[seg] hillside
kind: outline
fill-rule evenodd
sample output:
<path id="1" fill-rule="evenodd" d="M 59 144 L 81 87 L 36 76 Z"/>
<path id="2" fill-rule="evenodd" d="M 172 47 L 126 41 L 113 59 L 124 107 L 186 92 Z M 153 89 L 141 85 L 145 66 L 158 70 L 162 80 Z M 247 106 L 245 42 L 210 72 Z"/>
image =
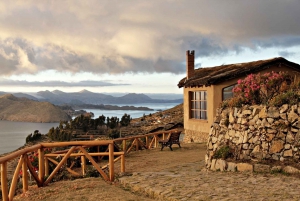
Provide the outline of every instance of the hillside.
<path id="1" fill-rule="evenodd" d="M 61 120 L 70 120 L 70 118 L 64 111 L 50 103 L 46 102 L 39 102 L 27 99 L 28 98 L 18 98 L 10 94 L 7 94 L 0 96 L 0 120 L 16 121 L 29 122 L 40 122 L 44 123 L 49 122 L 58 122 Z"/>

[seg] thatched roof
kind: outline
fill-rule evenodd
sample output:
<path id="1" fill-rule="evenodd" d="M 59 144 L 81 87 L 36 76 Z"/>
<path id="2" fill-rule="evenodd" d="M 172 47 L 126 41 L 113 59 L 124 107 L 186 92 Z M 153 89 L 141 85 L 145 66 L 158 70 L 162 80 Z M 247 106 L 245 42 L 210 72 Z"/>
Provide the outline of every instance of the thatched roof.
<path id="1" fill-rule="evenodd" d="M 214 67 L 206 67 L 195 69 L 195 72 L 194 76 L 188 79 L 186 77 L 181 80 L 178 84 L 178 88 L 185 87 L 195 87 L 208 86 L 239 77 L 246 76 L 252 73 L 256 73 L 262 70 L 275 66 L 282 67 L 280 66 L 285 66 L 300 72 L 300 65 L 289 61 L 281 57 L 278 57 L 266 60 L 262 60 L 244 63 L 231 64 L 218 66 Z"/>

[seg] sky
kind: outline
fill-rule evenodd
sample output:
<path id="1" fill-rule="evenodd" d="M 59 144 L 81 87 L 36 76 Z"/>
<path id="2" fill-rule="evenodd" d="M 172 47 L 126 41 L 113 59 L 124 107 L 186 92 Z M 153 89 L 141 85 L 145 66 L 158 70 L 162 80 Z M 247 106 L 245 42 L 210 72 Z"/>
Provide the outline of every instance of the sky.
<path id="1" fill-rule="evenodd" d="M 196 67 L 205 67 L 267 59 L 280 56 L 296 63 L 300 63 L 300 0 L 294 0 L 195 0 L 153 0 L 149 1 L 139 0 L 122 1 L 118 0 L 66 0 L 62 1 L 40 0 L 0 0 L 0 91 L 13 92 L 34 92 L 46 90 L 61 90 L 67 92 L 76 92 L 84 89 L 98 93 L 107 92 L 140 93 L 183 93 L 177 86 L 179 80 L 186 76 L 185 61 L 185 51 L 195 49 Z"/>

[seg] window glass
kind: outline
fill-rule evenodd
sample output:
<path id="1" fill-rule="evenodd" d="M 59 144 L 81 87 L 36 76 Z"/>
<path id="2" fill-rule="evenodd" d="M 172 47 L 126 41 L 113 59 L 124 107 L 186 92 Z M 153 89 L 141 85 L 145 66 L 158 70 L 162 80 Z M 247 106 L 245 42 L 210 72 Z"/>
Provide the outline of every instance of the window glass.
<path id="1" fill-rule="evenodd" d="M 233 90 L 232 92 L 233 88 L 237 85 L 235 84 L 224 88 L 223 87 L 222 94 L 222 99 L 225 100 L 226 100 L 233 97 Z"/>
<path id="2" fill-rule="evenodd" d="M 191 103 L 190 104 L 190 118 L 197 119 L 202 119 L 206 120 L 207 118 L 207 92 L 205 91 L 195 91 L 189 93 Z"/>

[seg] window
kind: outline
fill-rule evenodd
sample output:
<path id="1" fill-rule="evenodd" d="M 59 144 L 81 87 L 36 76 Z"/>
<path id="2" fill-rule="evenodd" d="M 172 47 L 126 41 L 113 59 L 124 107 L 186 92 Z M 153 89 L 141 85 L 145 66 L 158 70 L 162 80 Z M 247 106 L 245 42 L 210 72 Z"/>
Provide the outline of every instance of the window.
<path id="1" fill-rule="evenodd" d="M 190 101 L 191 99 L 190 106 L 190 117 L 196 119 L 201 119 L 206 120 L 207 118 L 207 92 L 205 91 L 197 91 L 193 92 L 190 92 Z"/>
<path id="2" fill-rule="evenodd" d="M 232 92 L 233 88 L 237 85 L 235 84 L 230 86 L 229 86 L 222 89 L 222 99 L 223 101 L 233 97 L 233 90 Z"/>

